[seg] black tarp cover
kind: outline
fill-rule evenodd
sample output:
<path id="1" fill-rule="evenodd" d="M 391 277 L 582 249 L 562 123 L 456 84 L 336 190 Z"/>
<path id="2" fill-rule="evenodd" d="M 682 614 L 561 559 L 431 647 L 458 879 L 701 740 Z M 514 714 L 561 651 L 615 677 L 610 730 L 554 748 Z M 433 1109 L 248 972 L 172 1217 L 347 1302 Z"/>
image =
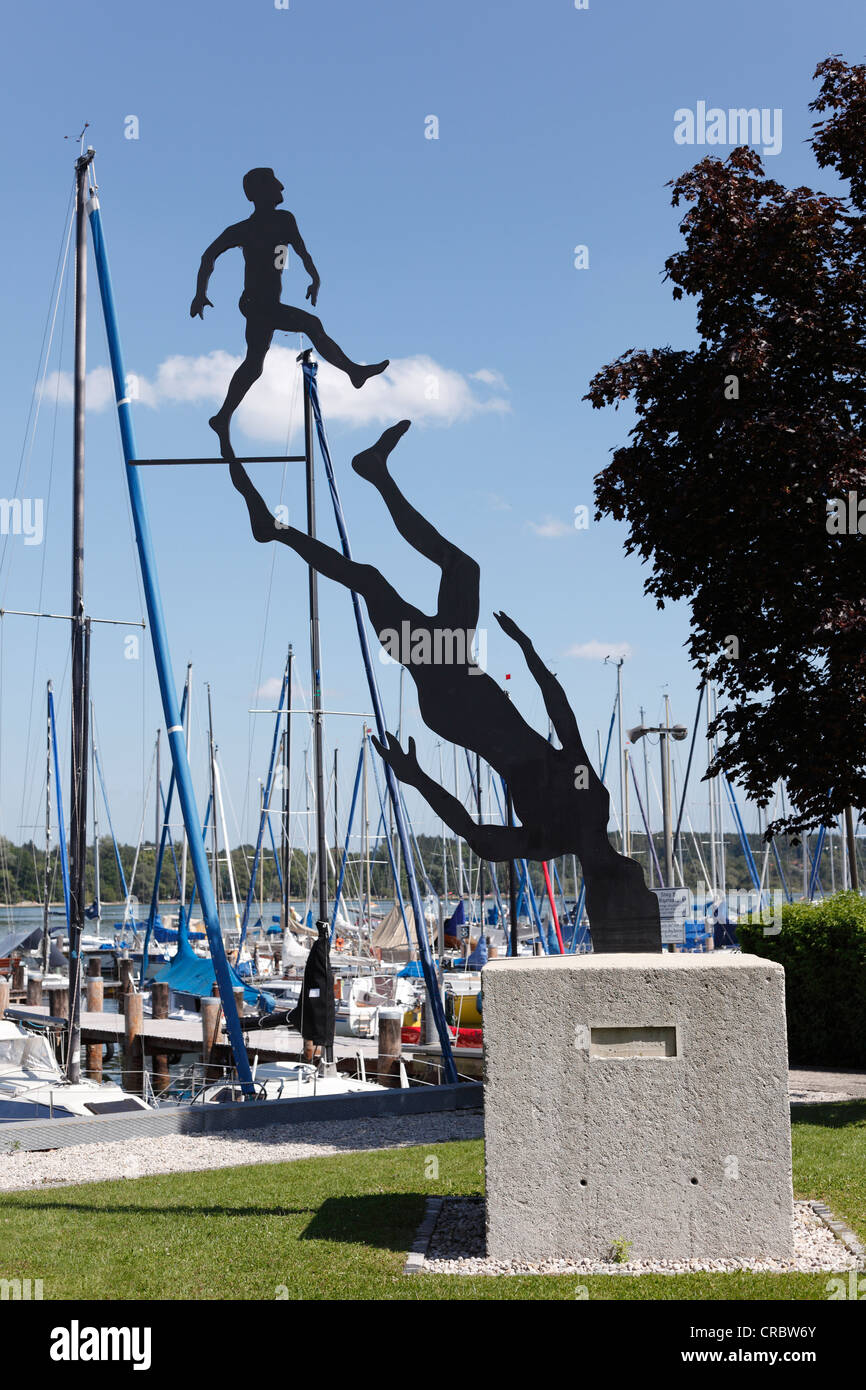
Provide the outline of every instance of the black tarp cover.
<path id="1" fill-rule="evenodd" d="M 329 923 L 317 922 L 318 937 L 311 947 L 305 967 L 300 1000 L 287 1017 L 288 1026 L 297 1029 L 305 1040 L 317 1046 L 332 1046 L 335 1033 L 334 977 L 330 961 Z"/>

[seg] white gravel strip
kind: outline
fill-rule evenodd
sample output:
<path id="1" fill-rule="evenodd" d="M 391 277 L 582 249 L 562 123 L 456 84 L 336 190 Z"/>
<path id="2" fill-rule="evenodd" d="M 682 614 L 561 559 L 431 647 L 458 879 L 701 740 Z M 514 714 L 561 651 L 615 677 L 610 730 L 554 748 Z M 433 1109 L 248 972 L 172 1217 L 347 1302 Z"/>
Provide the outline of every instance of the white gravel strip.
<path id="1" fill-rule="evenodd" d="M 419 1272 L 458 1275 L 517 1275 L 570 1274 L 637 1275 L 649 1273 L 676 1274 L 694 1272 L 730 1272 L 741 1270 L 778 1273 L 797 1272 L 837 1272 L 858 1268 L 858 1260 L 820 1219 L 809 1202 L 794 1202 L 794 1258 L 789 1261 L 766 1259 L 742 1259 L 658 1261 L 636 1260 L 620 1263 L 585 1260 L 573 1262 L 562 1259 L 551 1259 L 533 1262 L 522 1260 L 503 1261 L 485 1258 L 484 1200 L 480 1198 L 450 1198 L 445 1199 Z"/>
<path id="2" fill-rule="evenodd" d="M 281 1162 L 374 1149 L 393 1148 L 483 1138 L 483 1118 L 479 1110 L 345 1121 L 315 1121 L 302 1124 L 284 1124 L 233 1132 L 139 1138 L 116 1142 L 74 1146 L 45 1152 L 15 1152 L 0 1156 L 0 1190 L 19 1190 L 147 1176 L 155 1174 Z"/>

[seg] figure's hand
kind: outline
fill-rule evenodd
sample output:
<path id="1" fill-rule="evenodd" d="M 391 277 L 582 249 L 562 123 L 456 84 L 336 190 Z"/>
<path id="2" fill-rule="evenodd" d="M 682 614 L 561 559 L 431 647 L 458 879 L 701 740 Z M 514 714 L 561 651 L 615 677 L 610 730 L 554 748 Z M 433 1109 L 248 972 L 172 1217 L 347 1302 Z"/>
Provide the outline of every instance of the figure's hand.
<path id="1" fill-rule="evenodd" d="M 389 764 L 398 779 L 416 787 L 424 776 L 417 759 L 415 740 L 411 736 L 408 741 L 408 751 L 405 753 L 396 737 L 388 732 L 388 747 L 384 747 L 376 737 L 372 735 L 372 742 L 383 761 Z"/>
<path id="2" fill-rule="evenodd" d="M 521 645 L 525 640 L 525 634 L 522 632 L 508 615 L 503 612 L 496 612 L 494 616 L 505 634 Z"/>
<path id="3" fill-rule="evenodd" d="M 193 317 L 197 316 L 203 319 L 203 311 L 205 306 L 213 307 L 212 303 L 204 294 L 197 294 L 193 300 L 190 309 L 190 316 Z"/>
<path id="4" fill-rule="evenodd" d="M 316 306 L 318 294 L 320 286 L 320 280 L 314 279 L 306 291 L 306 296 L 311 302 L 312 307 Z"/>

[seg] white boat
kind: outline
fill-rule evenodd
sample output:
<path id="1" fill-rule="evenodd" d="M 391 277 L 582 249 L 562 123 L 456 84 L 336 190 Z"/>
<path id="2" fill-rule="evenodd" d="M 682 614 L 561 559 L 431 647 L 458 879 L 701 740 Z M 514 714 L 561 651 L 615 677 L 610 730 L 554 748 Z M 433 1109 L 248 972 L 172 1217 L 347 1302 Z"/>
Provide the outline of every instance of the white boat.
<path id="1" fill-rule="evenodd" d="M 336 1004 L 336 1034 L 343 1036 L 378 1038 L 378 1019 L 380 1007 L 401 1007 L 404 1013 L 404 1022 L 414 1017 L 420 1005 L 423 990 L 415 978 L 404 978 L 378 970 L 375 975 L 367 973 L 338 978 L 340 991 Z"/>
<path id="2" fill-rule="evenodd" d="M 142 1099 L 125 1092 L 114 1082 L 98 1083 L 87 1079 L 75 1084 L 67 1082 L 57 1061 L 49 1039 L 44 1033 L 28 1031 L 10 1020 L 0 1019 L 0 1122 L 79 1116 L 94 1116 L 152 1109 Z"/>
<path id="3" fill-rule="evenodd" d="M 320 1075 L 318 1066 L 308 1063 L 274 1062 L 254 1067 L 253 1077 L 257 1098 L 261 1100 L 295 1099 L 332 1096 L 386 1090 L 379 1083 L 367 1081 L 364 1075 L 359 1079 L 342 1073 Z M 216 1082 L 204 1088 L 194 1099 L 195 1103 L 215 1104 L 236 1102 L 242 1099 L 240 1083 L 226 1080 Z M 401 1085 L 409 1085 L 401 1063 Z M 364 1063 L 361 1057 L 358 1062 L 363 1070 Z"/>

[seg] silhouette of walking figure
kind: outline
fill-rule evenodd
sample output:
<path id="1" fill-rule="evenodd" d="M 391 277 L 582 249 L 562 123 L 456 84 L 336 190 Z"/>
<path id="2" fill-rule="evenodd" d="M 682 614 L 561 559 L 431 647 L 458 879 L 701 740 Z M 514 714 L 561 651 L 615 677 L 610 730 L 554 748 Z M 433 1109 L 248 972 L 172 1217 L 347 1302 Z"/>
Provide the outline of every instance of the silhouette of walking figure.
<path id="1" fill-rule="evenodd" d="M 528 724 L 500 686 L 471 660 L 469 640 L 462 644 L 463 660 L 403 660 L 417 688 L 420 713 L 427 727 L 448 741 L 479 753 L 509 785 L 520 824 L 513 827 L 475 822 L 460 801 L 421 769 L 411 737 L 406 752 L 390 733 L 387 747 L 373 741 L 398 778 L 418 789 L 434 811 L 485 860 L 548 860 L 574 852 L 582 864 L 586 885 L 586 901 L 595 951 L 661 951 L 659 906 L 636 861 L 618 854 L 608 838 L 609 795 L 590 764 L 575 717 L 560 683 L 539 658 L 529 637 L 504 613 L 495 614 L 503 631 L 519 645 L 562 747 L 557 748 Z M 389 472 L 387 459 L 411 422 L 403 421 L 385 431 L 375 445 L 353 458 L 353 469 L 377 489 L 403 539 L 441 570 L 436 612 L 429 616 L 404 599 L 373 565 L 358 562 L 294 527 L 277 523 L 240 462 L 230 463 L 231 481 L 245 499 L 255 540 L 285 543 L 318 572 L 363 596 L 378 636 L 408 624 L 413 635 L 428 634 L 427 652 L 437 650 L 436 635 L 475 632 L 480 609 L 480 571 L 477 562 L 444 537 L 403 495 Z"/>
<path id="2" fill-rule="evenodd" d="M 261 376 L 265 358 L 275 331 L 304 333 L 324 360 L 346 372 L 356 389 L 388 367 L 388 359 L 368 366 L 353 362 L 326 333 L 320 319 L 307 311 L 281 303 L 282 275 L 290 249 L 295 251 L 312 281 L 305 294 L 315 308 L 321 280 L 291 212 L 279 209 L 285 188 L 270 168 L 256 168 L 243 177 L 243 191 L 255 208 L 249 218 L 225 229 L 203 253 L 198 274 L 196 292 L 190 308 L 190 316 L 203 318 L 205 306 L 213 307 L 206 294 L 217 257 L 232 248 L 242 248 L 245 264 L 244 290 L 238 305 L 246 320 L 246 357 L 232 377 L 223 406 L 208 422 L 218 435 L 222 458 L 234 458 L 230 438 L 231 417 L 255 381 Z"/>

